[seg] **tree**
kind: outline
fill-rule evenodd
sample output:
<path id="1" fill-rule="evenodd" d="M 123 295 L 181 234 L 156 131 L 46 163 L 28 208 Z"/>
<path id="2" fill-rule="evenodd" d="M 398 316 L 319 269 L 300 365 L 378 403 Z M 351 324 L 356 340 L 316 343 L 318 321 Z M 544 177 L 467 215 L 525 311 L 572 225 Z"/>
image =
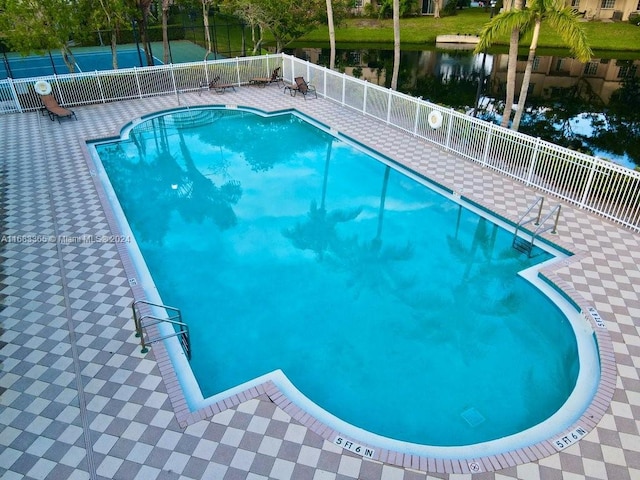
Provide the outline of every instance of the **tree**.
<path id="1" fill-rule="evenodd" d="M 584 30 L 577 19 L 577 15 L 570 7 L 566 7 L 557 0 L 534 0 L 529 11 L 531 19 L 525 28 L 529 30 L 532 26 L 533 32 L 518 102 L 518 107 L 515 114 L 512 129 L 518 130 L 521 118 L 524 111 L 532 69 L 542 22 L 546 21 L 555 31 L 559 33 L 571 50 L 574 57 L 583 62 L 588 62 L 592 56 L 592 52 L 588 44 Z"/>
<path id="2" fill-rule="evenodd" d="M 153 0 L 135 0 L 136 5 L 139 13 L 138 22 L 138 26 L 140 37 L 142 41 L 148 66 L 154 65 L 153 55 L 151 50 L 150 41 L 148 33 L 148 22 L 151 4 L 153 3 Z"/>
<path id="3" fill-rule="evenodd" d="M 393 18 L 394 40 L 394 57 L 393 70 L 391 84 L 391 90 L 397 90 L 398 77 L 400 62 L 400 0 L 393 0 Z"/>
<path id="4" fill-rule="evenodd" d="M 69 46 L 69 42 L 79 30 L 81 25 L 77 1 L 68 0 L 25 0 L 21 1 L 4 1 L 0 17 L 0 30 L 13 49 L 24 55 L 47 52 L 53 50 L 59 50 L 70 72 L 75 70 L 75 62 Z"/>
<path id="5" fill-rule="evenodd" d="M 213 3 L 213 0 L 201 0 L 203 20 L 206 47 L 205 61 L 212 52 L 213 54 L 213 44 L 211 36 L 210 28 L 209 23 L 209 15 L 210 7 Z"/>
<path id="6" fill-rule="evenodd" d="M 325 12 L 325 6 L 319 7 L 320 1 L 302 2 L 295 0 L 259 0 L 265 14 L 263 25 L 267 28 L 274 38 L 276 42 L 276 52 L 280 53 L 282 49 L 294 40 L 302 36 L 317 27 L 321 22 L 321 12 Z"/>
<path id="7" fill-rule="evenodd" d="M 511 27 L 508 57 L 505 103 L 501 126 L 507 128 L 509 124 L 515 96 L 516 72 L 518 51 L 518 47 L 520 36 L 520 30 L 516 27 Z M 495 22 L 498 17 L 492 17 L 493 19 L 482 30 L 480 36 L 480 41 L 475 49 L 475 53 L 485 52 L 489 45 L 486 41 L 486 36 L 485 31 L 492 22 Z M 516 12 L 522 10 L 524 0 L 516 0 L 511 10 L 509 1 L 504 5 L 505 13 L 510 12 Z"/>
<path id="8" fill-rule="evenodd" d="M 529 86 L 533 64 L 542 22 L 546 21 L 562 38 L 571 51 L 572 55 L 579 60 L 585 62 L 591 58 L 592 52 L 587 42 L 585 32 L 578 20 L 577 16 L 570 7 L 565 7 L 561 0 L 531 0 L 524 9 L 515 9 L 502 13 L 495 17 L 483 27 L 480 37 L 480 41 L 475 52 L 479 52 L 490 46 L 495 38 L 509 31 L 532 32 L 532 38 L 516 112 L 512 126 L 512 130 L 518 130 L 525 104 Z M 515 77 L 511 84 L 513 89 L 515 86 Z M 504 110 L 510 107 L 508 100 Z M 508 65 L 511 69 L 511 58 Z M 508 87 L 510 81 L 508 77 Z"/>
<path id="9" fill-rule="evenodd" d="M 251 34 L 253 46 L 252 55 L 255 55 L 260 53 L 263 41 L 263 29 L 261 23 L 265 16 L 265 15 L 260 6 L 251 0 L 226 0 L 223 6 L 229 13 L 242 19 L 247 22 L 251 30 Z"/>
<path id="10" fill-rule="evenodd" d="M 444 0 L 433 0 L 433 4 L 434 10 L 433 14 L 434 18 L 441 18 L 441 14 L 440 13 L 442 9 L 442 1 Z"/>
<path id="11" fill-rule="evenodd" d="M 133 15 L 132 6 L 121 0 L 89 0 L 82 3 L 84 13 L 80 16 L 87 19 L 91 27 L 99 31 L 105 28 L 109 30 L 113 69 L 118 69 L 117 48 L 117 42 L 118 34 L 125 25 L 130 25 L 129 20 Z"/>
<path id="12" fill-rule="evenodd" d="M 168 15 L 170 3 L 170 0 L 162 0 L 162 26 L 163 48 L 163 63 L 167 65 L 170 61 L 169 41 L 168 34 Z"/>
<path id="13" fill-rule="evenodd" d="M 333 70 L 335 68 L 336 46 L 333 11 L 332 0 L 326 0 L 327 20 L 328 28 L 329 32 L 330 50 L 330 58 L 329 69 Z"/>

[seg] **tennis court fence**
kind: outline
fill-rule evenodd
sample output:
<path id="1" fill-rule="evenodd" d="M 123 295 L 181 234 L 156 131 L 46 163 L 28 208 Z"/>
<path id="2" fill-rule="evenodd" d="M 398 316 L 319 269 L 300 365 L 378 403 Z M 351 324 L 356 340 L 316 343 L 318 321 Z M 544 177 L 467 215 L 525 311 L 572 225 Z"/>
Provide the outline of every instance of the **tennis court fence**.
<path id="1" fill-rule="evenodd" d="M 453 110 L 345 75 L 286 54 L 260 56 L 62 75 L 24 79 L 9 79 L 0 81 L 0 113 L 24 112 L 40 110 L 42 105 L 33 85 L 38 79 L 49 82 L 59 103 L 67 107 L 197 91 L 203 83 L 220 76 L 220 83 L 231 83 L 239 86 L 248 84 L 254 77 L 269 77 L 273 69 L 280 65 L 285 81 L 292 82 L 295 77 L 302 76 L 315 86 L 319 96 L 396 127 L 445 149 L 517 180 L 527 185 L 593 212 L 635 231 L 640 231 L 640 172 L 507 129 Z"/>

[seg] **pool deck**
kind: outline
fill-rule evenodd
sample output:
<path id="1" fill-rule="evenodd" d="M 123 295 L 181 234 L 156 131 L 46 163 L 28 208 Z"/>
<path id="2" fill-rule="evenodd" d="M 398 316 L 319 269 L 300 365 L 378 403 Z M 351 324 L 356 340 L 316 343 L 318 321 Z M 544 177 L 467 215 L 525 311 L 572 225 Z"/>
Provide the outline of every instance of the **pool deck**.
<path id="1" fill-rule="evenodd" d="M 431 466 L 389 451 L 374 461 L 334 445 L 305 415 L 296 413 L 269 384 L 229 403 L 231 407 L 212 416 L 185 419 L 184 406 L 176 405 L 175 384 L 166 376 L 166 360 L 156 347 L 143 355 L 136 340 L 130 306 L 134 293 L 117 243 L 88 242 L 64 243 L 54 239 L 110 236 L 109 216 L 104 209 L 85 156 L 84 140 L 117 135 L 121 127 L 142 115 L 187 104 L 243 105 L 267 111 L 294 108 L 404 164 L 456 192 L 512 220 L 522 213 L 539 193 L 418 139 L 327 100 L 288 96 L 274 85 L 265 88 L 241 87 L 221 95 L 211 92 L 193 93 L 76 107 L 78 121 L 53 122 L 37 113 L 0 115 L 0 236 L 8 236 L 0 244 L 0 478 L 4 479 L 177 479 L 414 480 L 430 478 L 472 478 L 465 465 L 441 474 L 443 461 Z M 640 235 L 568 204 L 563 204 L 558 234 L 548 237 L 576 253 L 576 257 L 548 274 L 575 296 L 598 310 L 611 340 L 611 404 L 601 406 L 598 422 L 583 439 L 560 451 L 536 460 L 496 457 L 480 461 L 475 479 L 583 479 L 640 480 Z M 275 142 L 296 139 L 274 138 Z"/>

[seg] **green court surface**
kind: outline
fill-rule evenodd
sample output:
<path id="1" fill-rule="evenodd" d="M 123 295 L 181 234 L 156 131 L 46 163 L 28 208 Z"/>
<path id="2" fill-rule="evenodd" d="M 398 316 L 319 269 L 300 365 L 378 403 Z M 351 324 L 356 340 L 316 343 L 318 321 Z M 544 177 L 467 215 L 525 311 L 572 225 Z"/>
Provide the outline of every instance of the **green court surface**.
<path id="1" fill-rule="evenodd" d="M 0 61 L 0 79 L 11 78 L 31 78 L 56 74 L 65 74 L 70 72 L 59 51 L 53 51 L 48 54 L 23 56 L 15 52 L 4 53 Z M 188 40 L 177 40 L 170 42 L 167 62 L 164 61 L 164 54 L 162 42 L 151 42 L 151 49 L 155 65 L 160 65 L 164 63 L 182 63 L 204 61 L 206 54 L 206 49 Z M 92 46 L 90 47 L 70 47 L 75 63 L 74 72 L 101 70 L 112 70 L 111 46 Z M 140 48 L 140 55 L 136 51 L 136 44 L 117 44 L 118 60 L 118 68 L 126 68 L 147 66 L 145 52 Z M 212 53 L 207 56 L 207 60 L 214 60 L 220 58 L 226 58 L 222 55 Z"/>

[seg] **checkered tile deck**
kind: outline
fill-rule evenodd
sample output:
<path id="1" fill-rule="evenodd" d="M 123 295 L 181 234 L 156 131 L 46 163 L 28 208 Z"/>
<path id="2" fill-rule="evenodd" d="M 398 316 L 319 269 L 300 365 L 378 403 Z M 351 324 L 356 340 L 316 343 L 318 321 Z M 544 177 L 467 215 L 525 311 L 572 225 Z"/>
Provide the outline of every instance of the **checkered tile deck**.
<path id="1" fill-rule="evenodd" d="M 265 88 L 245 87 L 223 94 L 189 94 L 77 107 L 78 121 L 52 122 L 38 113 L 0 115 L 0 235 L 15 236 L 12 241 L 0 244 L 0 464 L 1 479 L 217 479 L 412 480 L 431 478 L 471 478 L 471 474 L 444 474 L 422 471 L 390 454 L 384 462 L 366 459 L 339 448 L 271 401 L 268 388 L 213 416 L 180 425 L 154 350 L 143 356 L 135 340 L 129 306 L 133 296 L 119 252 L 113 243 L 59 243 L 52 238 L 108 235 L 111 231 L 83 154 L 83 140 L 113 135 L 126 123 L 145 114 L 187 103 L 244 105 L 269 110 L 295 108 L 509 217 L 525 210 L 536 192 L 328 101 L 292 98 L 273 86 Z M 472 476 L 479 479 L 640 479 L 640 236 L 569 205 L 564 205 L 557 241 L 577 252 L 576 260 L 551 273 L 554 279 L 594 305 L 605 321 L 612 343 L 617 375 L 610 405 L 603 405 L 604 416 L 584 439 L 562 451 L 535 461 L 513 463 L 504 458 L 506 467 Z"/>

